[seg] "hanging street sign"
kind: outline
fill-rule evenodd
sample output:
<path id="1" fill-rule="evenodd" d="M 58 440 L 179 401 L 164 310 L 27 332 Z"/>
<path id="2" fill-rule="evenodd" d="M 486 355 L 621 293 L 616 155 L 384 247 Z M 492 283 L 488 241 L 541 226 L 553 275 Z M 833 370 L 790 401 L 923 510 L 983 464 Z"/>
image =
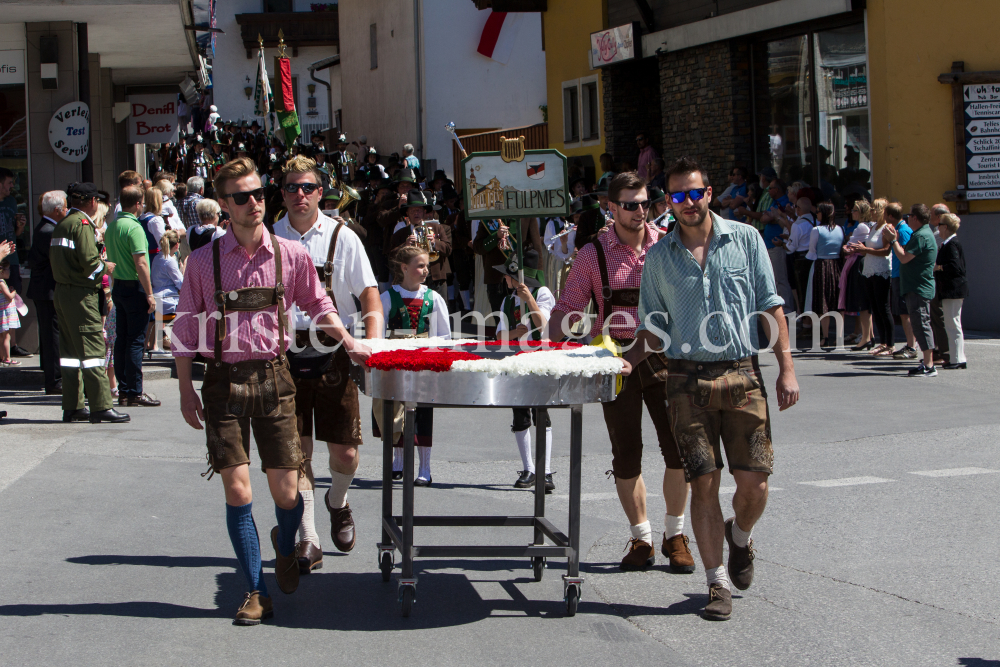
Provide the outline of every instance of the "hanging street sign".
<path id="1" fill-rule="evenodd" d="M 1000 198 L 1000 83 L 964 85 L 962 89 L 962 104 L 964 112 L 966 159 L 967 160 L 965 200 L 983 200 Z"/>
<path id="2" fill-rule="evenodd" d="M 979 171 L 1000 170 L 1000 153 L 993 155 L 977 155 L 968 160 L 968 166 L 971 171 Z"/>
<path id="3" fill-rule="evenodd" d="M 1000 119 L 988 119 L 986 120 L 980 120 L 970 121 L 966 126 L 966 131 L 972 136 L 995 136 L 1000 135 Z"/>
<path id="4" fill-rule="evenodd" d="M 1000 199 L 1000 189 L 995 189 L 991 190 L 966 190 L 966 200 L 983 200 Z"/>
<path id="5" fill-rule="evenodd" d="M 1000 101 L 1000 84 L 975 84 L 964 86 L 964 101 L 969 102 L 996 101 Z"/>
<path id="6" fill-rule="evenodd" d="M 69 103 L 61 107 L 55 112 L 50 120 L 48 128 L 48 137 L 53 151 L 61 158 L 69 162 L 82 162 L 89 153 L 90 133 L 90 110 L 87 104 L 78 101 Z"/>
<path id="7" fill-rule="evenodd" d="M 975 136 L 967 144 L 967 150 L 973 154 L 996 153 L 1000 153 L 1000 137 L 980 136 Z"/>
<path id="8" fill-rule="evenodd" d="M 974 172 L 968 174 L 968 188 L 1000 188 L 1000 171 L 995 171 L 991 172 Z"/>
<path id="9" fill-rule="evenodd" d="M 551 149 L 524 150 L 523 137 L 512 139 L 501 138 L 501 152 L 474 152 L 461 161 L 465 218 L 470 219 L 486 219 L 528 217 L 552 217 L 569 215 L 570 202 L 568 179 L 567 158 L 559 152 Z"/>
<path id="10" fill-rule="evenodd" d="M 1000 117 L 1000 101 L 996 102 L 965 102 L 965 114 L 970 118 L 996 118 Z"/>

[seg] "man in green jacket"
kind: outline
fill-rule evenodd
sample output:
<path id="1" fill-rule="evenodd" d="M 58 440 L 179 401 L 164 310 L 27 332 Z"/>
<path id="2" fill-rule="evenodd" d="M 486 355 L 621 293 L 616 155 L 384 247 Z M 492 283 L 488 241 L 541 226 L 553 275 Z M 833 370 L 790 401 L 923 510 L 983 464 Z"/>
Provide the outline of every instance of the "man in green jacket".
<path id="1" fill-rule="evenodd" d="M 109 385 L 104 368 L 105 347 L 99 301 L 104 295 L 101 289 L 102 277 L 114 271 L 114 264 L 102 261 L 96 246 L 93 217 L 97 214 L 99 201 L 108 201 L 108 194 L 99 192 L 93 183 L 72 183 L 67 189 L 71 207 L 70 212 L 56 227 L 52 234 L 49 257 L 55 282 L 54 305 L 60 324 L 59 348 L 63 384 L 62 405 L 64 422 L 89 421 L 93 423 L 106 422 L 119 423 L 129 421 L 129 416 L 113 409 Z M 91 406 L 89 412 L 84 406 L 84 395 Z"/>

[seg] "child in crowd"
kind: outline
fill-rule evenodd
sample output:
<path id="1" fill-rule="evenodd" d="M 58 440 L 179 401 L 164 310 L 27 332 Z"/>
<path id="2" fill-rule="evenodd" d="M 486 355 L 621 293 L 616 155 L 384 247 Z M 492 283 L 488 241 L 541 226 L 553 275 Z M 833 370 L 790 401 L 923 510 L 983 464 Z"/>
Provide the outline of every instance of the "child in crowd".
<path id="1" fill-rule="evenodd" d="M 429 255 L 423 248 L 412 245 L 404 245 L 397 250 L 391 262 L 395 283 L 380 296 L 386 325 L 386 338 L 419 337 L 434 337 L 451 338 L 449 313 L 445 299 L 423 284 L 429 273 Z M 417 486 L 430 486 L 432 482 L 430 466 L 433 424 L 433 408 L 417 408 L 415 418 L 415 439 L 419 460 L 419 471 L 414 483 Z M 402 404 L 397 402 L 394 406 L 393 436 L 401 444 L 403 411 Z M 394 449 L 393 470 L 393 479 L 402 479 L 403 461 L 403 448 L 397 445 Z M 372 405 L 379 432 L 388 426 L 380 423 L 382 419 L 382 402 L 377 400 Z"/>
<path id="2" fill-rule="evenodd" d="M 10 289 L 7 282 L 10 278 L 11 266 L 9 260 L 5 259 L 0 262 L 0 367 L 7 367 L 20 365 L 20 361 L 10 358 L 10 348 L 11 330 L 21 327 L 15 301 L 16 291 Z"/>
<path id="3" fill-rule="evenodd" d="M 497 337 L 501 340 L 539 340 L 556 301 L 551 291 L 541 283 L 542 272 L 537 270 L 538 254 L 532 249 L 524 254 L 524 283 L 518 282 L 517 273 L 506 264 L 492 267 L 504 274 L 505 284 L 514 292 L 505 297 L 501 307 L 504 317 L 500 318 L 497 328 Z M 536 475 L 535 463 L 531 453 L 531 425 L 537 425 L 537 410 L 528 408 L 514 408 L 512 429 L 521 458 L 523 467 L 513 488 L 534 488 Z M 550 465 L 552 437 L 551 421 L 546 411 L 545 422 L 546 441 L 545 446 L 545 491 L 550 494 L 555 488 Z"/>

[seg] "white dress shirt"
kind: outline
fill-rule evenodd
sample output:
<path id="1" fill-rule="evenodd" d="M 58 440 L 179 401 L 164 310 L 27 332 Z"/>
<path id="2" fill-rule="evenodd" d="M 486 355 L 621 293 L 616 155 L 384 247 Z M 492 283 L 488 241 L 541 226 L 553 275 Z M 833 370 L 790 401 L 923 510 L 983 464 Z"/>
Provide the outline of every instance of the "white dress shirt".
<path id="1" fill-rule="evenodd" d="M 168 199 L 164 199 L 161 210 L 161 215 L 170 228 L 179 230 L 180 229 L 184 229 L 184 224 L 173 202 Z"/>
<path id="2" fill-rule="evenodd" d="M 550 290 L 546 286 L 538 287 L 538 292 L 535 298 L 536 304 L 541 315 L 547 322 L 556 303 L 554 296 Z M 521 322 L 515 323 L 515 327 L 519 324 L 523 323 L 530 329 L 537 329 L 535 322 L 530 313 L 526 312 L 521 312 Z M 505 317 L 499 317 L 497 327 L 497 332 L 508 330 L 509 327 Z M 521 306 L 521 299 L 515 294 L 505 297 L 505 301 L 513 296 L 515 309 Z"/>
<path id="3" fill-rule="evenodd" d="M 341 319 L 349 331 L 356 324 L 360 324 L 357 307 L 354 300 L 368 287 L 377 287 L 377 282 L 360 238 L 346 226 L 339 234 L 333 260 L 332 286 L 334 303 Z M 331 239 L 335 230 L 340 223 L 327 216 L 322 212 L 318 212 L 317 220 L 305 234 L 300 234 L 292 227 L 287 214 L 274 224 L 274 233 L 281 238 L 300 242 L 307 250 L 316 266 L 322 266 L 326 264 Z M 311 318 L 296 306 L 294 310 L 295 330 L 305 330 L 311 327 Z"/>
<path id="4" fill-rule="evenodd" d="M 786 251 L 790 254 L 796 252 L 807 252 L 809 249 L 809 242 L 811 233 L 814 226 L 814 219 L 811 213 L 798 218 L 791 227 L 786 245 Z"/>

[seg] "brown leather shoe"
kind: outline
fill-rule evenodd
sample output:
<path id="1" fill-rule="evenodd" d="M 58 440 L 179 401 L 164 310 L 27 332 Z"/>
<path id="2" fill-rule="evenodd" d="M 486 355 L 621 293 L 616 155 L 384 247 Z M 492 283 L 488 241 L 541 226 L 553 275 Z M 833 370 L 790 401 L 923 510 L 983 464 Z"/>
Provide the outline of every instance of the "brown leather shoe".
<path id="1" fill-rule="evenodd" d="M 302 541 L 297 544 L 295 553 L 299 568 L 300 574 L 308 574 L 315 569 L 322 569 L 323 563 L 323 553 L 321 549 L 312 543 L 307 541 Z"/>
<path id="2" fill-rule="evenodd" d="M 271 532 L 271 540 L 275 553 L 275 575 L 279 588 L 283 593 L 288 594 L 294 593 L 298 587 L 300 573 L 295 551 L 293 550 L 292 554 L 285 556 L 281 554 L 277 546 L 278 526 L 274 526 Z"/>
<path id="3" fill-rule="evenodd" d="M 637 538 L 632 538 L 626 547 L 629 551 L 620 563 L 620 569 L 624 571 L 636 571 L 646 569 L 654 564 L 655 560 L 655 550 L 651 545 Z"/>
<path id="4" fill-rule="evenodd" d="M 729 620 L 732 610 L 732 595 L 730 590 L 717 583 L 712 583 L 709 588 L 709 601 L 703 610 L 702 617 L 708 620 L 724 621 Z"/>
<path id="5" fill-rule="evenodd" d="M 694 560 L 688 545 L 689 539 L 686 535 L 678 534 L 668 539 L 665 535 L 661 547 L 661 553 L 668 558 L 670 570 L 676 573 L 692 573 L 696 570 Z"/>
<path id="6" fill-rule="evenodd" d="M 730 518 L 725 523 L 725 536 L 729 547 L 728 570 L 731 583 L 740 590 L 745 590 L 749 588 L 752 582 L 754 573 L 754 557 L 753 542 L 751 538 L 746 547 L 739 547 L 733 542 L 732 529 L 735 518 Z"/>
<path id="7" fill-rule="evenodd" d="M 145 393 L 138 396 L 127 397 L 127 407 L 157 407 L 161 405 L 161 401 L 154 398 Z"/>
<path id="8" fill-rule="evenodd" d="M 349 503 L 346 503 L 344 507 L 339 509 L 331 508 L 328 501 L 328 494 L 324 498 L 331 517 L 331 536 L 335 546 L 340 551 L 345 553 L 349 552 L 354 548 L 356 540 L 355 527 Z"/>
<path id="9" fill-rule="evenodd" d="M 273 618 L 273 608 L 271 598 L 262 596 L 258 590 L 247 593 L 244 601 L 239 608 L 234 621 L 234 625 L 238 625 L 247 626 L 260 624 L 262 619 Z"/>

